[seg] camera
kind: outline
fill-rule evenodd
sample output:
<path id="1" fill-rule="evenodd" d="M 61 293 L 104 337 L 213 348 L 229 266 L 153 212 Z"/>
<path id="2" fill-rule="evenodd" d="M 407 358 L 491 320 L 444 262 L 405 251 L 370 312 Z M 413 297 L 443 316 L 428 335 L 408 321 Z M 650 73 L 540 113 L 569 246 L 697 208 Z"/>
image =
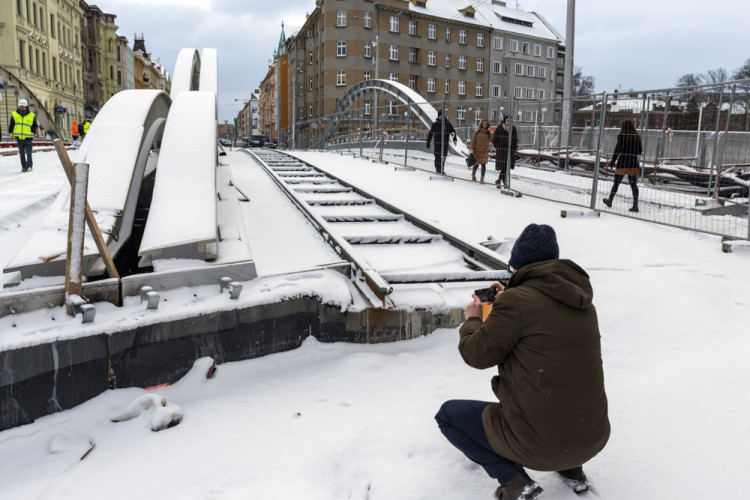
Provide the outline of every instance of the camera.
<path id="1" fill-rule="evenodd" d="M 487 302 L 491 303 L 494 302 L 495 296 L 498 290 L 496 287 L 490 287 L 488 288 L 478 289 L 473 292 L 478 297 L 481 302 Z"/>

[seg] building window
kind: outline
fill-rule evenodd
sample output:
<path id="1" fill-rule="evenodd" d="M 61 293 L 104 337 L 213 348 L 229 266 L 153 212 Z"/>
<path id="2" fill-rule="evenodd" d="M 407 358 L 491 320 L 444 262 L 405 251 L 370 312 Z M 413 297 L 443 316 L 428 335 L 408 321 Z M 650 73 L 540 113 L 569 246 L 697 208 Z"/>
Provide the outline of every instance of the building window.
<path id="1" fill-rule="evenodd" d="M 502 50 L 503 48 L 503 38 L 498 36 L 494 36 L 496 37 L 493 37 L 493 49 L 498 50 Z"/>
<path id="2" fill-rule="evenodd" d="M 389 80 L 391 81 L 398 82 L 398 73 L 389 73 Z"/>
<path id="3" fill-rule="evenodd" d="M 547 58 L 553 59 L 555 56 L 555 51 L 554 47 L 550 46 L 548 46 L 547 49 Z"/>
<path id="4" fill-rule="evenodd" d="M 545 93 L 543 89 L 538 89 L 538 99 L 544 99 Z"/>
<path id="5" fill-rule="evenodd" d="M 409 48 L 409 62 L 412 63 L 417 63 L 418 61 L 418 50 L 419 49 L 411 47 L 413 48 Z"/>
<path id="6" fill-rule="evenodd" d="M 537 68 L 537 76 L 541 78 L 545 78 L 546 76 L 546 68 L 541 66 Z"/>
<path id="7" fill-rule="evenodd" d="M 501 74 L 502 70 L 502 66 L 501 61 L 493 61 L 493 67 L 492 72 L 495 74 Z"/>
<path id="8" fill-rule="evenodd" d="M 529 122 L 530 122 L 534 121 L 533 112 L 531 111 L 525 111 L 524 114 L 524 121 Z"/>
<path id="9" fill-rule="evenodd" d="M 450 93 L 450 80 L 448 79 L 445 80 L 444 91 L 446 95 Z"/>
<path id="10" fill-rule="evenodd" d="M 55 16 L 54 14 L 50 14 L 50 32 L 51 38 L 56 39 L 55 22 Z M 19 1 L 19 9 L 20 7 L 20 0 Z"/>
<path id="11" fill-rule="evenodd" d="M 514 90 L 514 97 L 517 98 L 521 98 L 523 89 L 519 87 L 515 87 Z"/>
<path id="12" fill-rule="evenodd" d="M 364 15 L 364 28 L 371 28 L 372 26 L 372 17 L 371 12 L 365 12 Z"/>
<path id="13" fill-rule="evenodd" d="M 534 90 L 536 89 L 531 88 L 527 88 L 526 90 L 525 97 L 528 99 L 533 99 L 534 97 Z"/>
<path id="14" fill-rule="evenodd" d="M 483 72 L 484 70 L 484 59 L 482 58 L 477 58 L 476 65 L 476 71 L 479 72 Z"/>
<path id="15" fill-rule="evenodd" d="M 428 51 L 427 65 L 431 66 L 436 66 L 436 52 L 434 51 Z"/>
<path id="16" fill-rule="evenodd" d="M 519 63 L 516 63 L 515 66 L 515 75 L 523 75 L 523 65 Z"/>
<path id="17" fill-rule="evenodd" d="M 527 76 L 533 77 L 535 73 L 535 67 L 532 65 L 527 65 Z"/>
<path id="18" fill-rule="evenodd" d="M 457 119 L 460 120 L 465 120 L 466 118 L 466 110 L 465 106 L 461 105 L 460 104 L 457 108 Z"/>
<path id="19" fill-rule="evenodd" d="M 371 78 L 371 74 L 370 70 L 365 70 L 363 76 L 363 80 L 366 81 L 370 80 Z"/>
<path id="20" fill-rule="evenodd" d="M 450 27 L 446 27 L 446 42 L 450 42 L 451 40 L 451 31 Z"/>
<path id="21" fill-rule="evenodd" d="M 435 78 L 433 77 L 428 77 L 427 82 L 427 92 L 430 93 L 434 93 L 435 91 Z"/>
<path id="22" fill-rule="evenodd" d="M 399 17 L 395 16 L 390 16 L 390 29 L 388 29 L 392 32 L 397 33 L 399 32 Z"/>
<path id="23" fill-rule="evenodd" d="M 309 64 L 312 64 L 313 62 L 313 52 L 311 49 L 309 52 Z"/>
<path id="24" fill-rule="evenodd" d="M 336 26 L 339 27 L 345 27 L 346 25 L 346 11 L 338 11 L 337 14 L 337 21 Z"/>
<path id="25" fill-rule="evenodd" d="M 510 52 L 518 52 L 518 41 L 516 40 L 511 39 L 509 48 Z"/>
<path id="26" fill-rule="evenodd" d="M 337 70 L 337 78 L 336 85 L 338 86 L 342 86 L 346 85 L 346 74 L 345 70 Z"/>
<path id="27" fill-rule="evenodd" d="M 364 44 L 364 57 L 369 58 L 373 57 L 372 56 L 371 48 L 372 46 L 372 42 L 370 41 L 365 41 Z"/>
<path id="28" fill-rule="evenodd" d="M 484 34 L 480 33 L 477 33 L 477 47 L 484 47 Z"/>
<path id="29" fill-rule="evenodd" d="M 397 45 L 390 45 L 389 48 L 389 59 L 394 61 L 398 61 L 398 56 L 399 46 Z"/>
<path id="30" fill-rule="evenodd" d="M 20 68 L 25 69 L 26 65 L 25 64 L 25 46 L 24 41 L 19 40 L 19 62 Z"/>
<path id="31" fill-rule="evenodd" d="M 346 41 L 337 41 L 337 57 L 345 57 L 346 55 Z"/>
<path id="32" fill-rule="evenodd" d="M 388 114 L 389 116 L 393 116 L 397 115 L 398 111 L 398 106 L 396 102 L 397 101 L 389 101 L 388 106 Z"/>
<path id="33" fill-rule="evenodd" d="M 364 100 L 364 114 L 369 116 L 371 113 L 371 106 L 370 101 L 371 100 L 368 99 Z"/>
<path id="34" fill-rule="evenodd" d="M 312 117 L 313 115 L 313 104 L 311 103 L 309 103 L 309 106 L 308 117 Z"/>
<path id="35" fill-rule="evenodd" d="M 416 90 L 417 88 L 417 76 L 413 75 L 410 75 L 409 78 L 409 88 L 413 90 Z"/>
<path id="36" fill-rule="evenodd" d="M 496 98 L 497 98 L 501 97 L 500 93 L 501 91 L 501 87 L 498 85 L 493 85 L 492 88 L 491 93 L 491 97 Z"/>
<path id="37" fill-rule="evenodd" d="M 436 25 L 432 24 L 428 24 L 428 38 L 432 40 L 436 40 Z"/>
<path id="38" fill-rule="evenodd" d="M 499 121 L 499 110 L 495 109 L 493 111 L 492 109 L 490 116 L 490 120 L 493 122 Z"/>
<path id="39" fill-rule="evenodd" d="M 466 68 L 466 56 L 462 56 L 459 56 L 458 63 L 458 69 L 465 70 Z"/>
<path id="40" fill-rule="evenodd" d="M 466 44 L 467 42 L 467 34 L 466 30 L 459 30 L 459 44 Z"/>
<path id="41" fill-rule="evenodd" d="M 416 36 L 417 34 L 417 22 L 412 20 L 410 21 L 409 22 L 409 35 Z"/>
<path id="42" fill-rule="evenodd" d="M 463 81 L 458 81 L 458 94 L 461 95 L 465 95 L 465 82 Z"/>
<path id="43" fill-rule="evenodd" d="M 477 97 L 481 97 L 483 93 L 483 84 L 478 82 L 477 81 L 475 88 L 475 94 Z"/>
<path id="44" fill-rule="evenodd" d="M 446 68 L 450 68 L 450 65 L 451 57 L 450 53 L 446 53 L 445 60 L 445 66 Z"/>
<path id="45" fill-rule="evenodd" d="M 533 52 L 534 56 L 541 56 L 542 54 L 542 46 L 538 44 L 534 44 L 533 48 Z"/>
<path id="46" fill-rule="evenodd" d="M 313 89 L 313 78 L 311 75 L 309 78 L 309 91 L 312 91 Z"/>
<path id="47" fill-rule="evenodd" d="M 523 42 L 522 45 L 522 53 L 526 55 L 529 55 L 530 53 L 530 44 L 527 42 Z"/>

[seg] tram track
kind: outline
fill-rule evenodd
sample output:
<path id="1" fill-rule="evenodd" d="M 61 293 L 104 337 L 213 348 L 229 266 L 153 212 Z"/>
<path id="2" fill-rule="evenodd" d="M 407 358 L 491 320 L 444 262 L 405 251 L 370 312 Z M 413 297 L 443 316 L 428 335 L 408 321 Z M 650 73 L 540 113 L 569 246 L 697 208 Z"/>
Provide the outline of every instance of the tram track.
<path id="1" fill-rule="evenodd" d="M 350 266 L 348 274 L 358 288 L 376 307 L 393 308 L 389 296 L 397 286 L 441 284 L 456 282 L 484 282 L 509 278 L 510 274 L 507 263 L 501 260 L 499 255 L 477 244 L 467 242 L 453 234 L 368 193 L 363 190 L 288 154 L 274 150 L 241 150 L 252 157 L 266 172 L 330 245 Z"/>

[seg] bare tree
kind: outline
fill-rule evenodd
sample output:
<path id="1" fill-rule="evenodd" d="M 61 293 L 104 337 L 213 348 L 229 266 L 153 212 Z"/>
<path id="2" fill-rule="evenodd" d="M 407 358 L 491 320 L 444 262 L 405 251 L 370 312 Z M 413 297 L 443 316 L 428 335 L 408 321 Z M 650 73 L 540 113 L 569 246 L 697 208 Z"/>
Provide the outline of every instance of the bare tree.
<path id="1" fill-rule="evenodd" d="M 582 75 L 583 68 L 577 65 L 574 69 L 572 93 L 573 97 L 588 96 L 594 94 L 595 84 L 595 77 L 588 75 Z"/>
<path id="2" fill-rule="evenodd" d="M 678 87 L 692 87 L 699 86 L 705 83 L 702 75 L 691 73 L 682 75 L 676 82 L 675 85 Z"/>
<path id="3" fill-rule="evenodd" d="M 750 131 L 750 83 L 738 84 L 739 89 L 738 98 L 742 103 L 744 107 L 744 131 Z M 733 77 L 736 80 L 750 80 L 750 59 L 747 59 L 743 65 L 734 72 Z"/>
<path id="4" fill-rule="evenodd" d="M 718 68 L 714 69 L 709 69 L 703 77 L 707 84 L 708 83 L 720 83 L 724 82 L 729 81 L 729 74 L 725 68 Z"/>

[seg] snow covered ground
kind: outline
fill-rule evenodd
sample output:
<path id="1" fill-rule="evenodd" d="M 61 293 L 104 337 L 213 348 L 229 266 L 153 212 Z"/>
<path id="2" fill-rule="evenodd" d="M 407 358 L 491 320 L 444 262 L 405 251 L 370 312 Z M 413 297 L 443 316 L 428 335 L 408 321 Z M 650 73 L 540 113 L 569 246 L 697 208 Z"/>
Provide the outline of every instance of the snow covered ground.
<path id="1" fill-rule="evenodd" d="M 377 345 L 323 344 L 310 337 L 298 350 L 220 366 L 211 380 L 196 370 L 174 385 L 150 391 L 181 407 L 185 417 L 176 427 L 152 433 L 149 410 L 129 421 L 114 423 L 109 420 L 147 391 L 139 388 L 112 390 L 84 404 L 0 434 L 0 498 L 17 499 L 321 499 L 493 499 L 495 483 L 444 440 L 432 418 L 444 400 L 456 398 L 491 400 L 491 370 L 478 371 L 463 364 L 457 351 L 458 332 L 454 328 L 409 341 Z M 750 373 L 745 368 L 750 351 L 750 253 L 722 254 L 720 238 L 613 216 L 560 219 L 561 205 L 539 199 L 503 197 L 493 186 L 461 181 L 430 180 L 427 172 L 397 171 L 391 166 L 324 153 L 303 153 L 299 155 L 373 194 L 472 240 L 515 238 L 529 222 L 546 223 L 556 228 L 562 256 L 573 259 L 591 274 L 599 317 L 613 437 L 602 453 L 585 466 L 598 498 L 615 500 L 689 498 L 741 499 L 750 497 L 744 473 L 750 466 L 750 429 L 745 420 L 750 410 Z M 0 158 L 0 189 L 9 184 L 16 188 L 0 192 L 0 264 L 5 265 L 41 217 L 48 196 L 44 187 L 65 179 L 42 154 L 35 155 L 35 171 L 18 180 L 17 157 Z M 320 259 L 332 258 L 294 212 L 280 206 L 261 208 L 265 195 L 258 191 L 245 215 L 274 212 L 274 222 L 247 222 L 259 271 L 282 272 L 298 267 L 281 245 L 267 241 L 274 223 L 285 239 L 288 227 L 297 234 L 285 244 L 288 251 L 304 255 L 307 244 Z M 228 157 L 242 190 L 276 189 L 260 179 L 252 162 L 240 161 L 235 150 Z M 545 490 L 540 499 L 578 499 L 553 473 L 529 471 Z M 291 284 L 268 278 L 266 286 L 247 286 L 242 298 L 268 293 Z M 342 293 L 342 286 L 308 285 L 322 295 Z M 104 308 L 95 322 L 101 325 L 119 312 Z M 315 280 L 337 280 L 335 272 L 317 272 Z M 81 327 L 79 320 L 66 325 L 71 335 Z M 19 343 L 37 337 L 32 329 Z M 34 201 L 21 201 L 27 193 Z"/>

